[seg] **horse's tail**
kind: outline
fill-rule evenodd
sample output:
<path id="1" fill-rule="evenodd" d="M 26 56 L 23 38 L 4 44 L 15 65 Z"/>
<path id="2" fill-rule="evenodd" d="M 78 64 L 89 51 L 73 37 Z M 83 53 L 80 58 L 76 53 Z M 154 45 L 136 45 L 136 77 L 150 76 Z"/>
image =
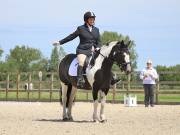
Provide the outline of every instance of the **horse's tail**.
<path id="1" fill-rule="evenodd" d="M 72 85 L 70 84 L 68 84 L 67 95 L 66 107 L 68 107 L 70 97 L 72 89 Z"/>
<path id="2" fill-rule="evenodd" d="M 66 107 L 68 107 L 70 97 L 72 89 L 72 85 L 70 84 L 68 84 L 67 86 L 67 90 L 66 99 L 67 97 L 66 103 Z M 61 105 L 63 105 L 62 98 L 62 89 L 60 89 L 59 94 L 59 101 Z"/>
<path id="3" fill-rule="evenodd" d="M 62 106 L 62 89 L 60 87 L 59 94 L 59 101 Z"/>

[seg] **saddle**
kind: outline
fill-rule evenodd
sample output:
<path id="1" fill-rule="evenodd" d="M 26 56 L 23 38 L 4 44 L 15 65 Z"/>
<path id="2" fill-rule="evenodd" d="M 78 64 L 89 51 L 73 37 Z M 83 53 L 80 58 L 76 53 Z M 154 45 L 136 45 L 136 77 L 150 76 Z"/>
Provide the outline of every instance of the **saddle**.
<path id="1" fill-rule="evenodd" d="M 83 68 L 83 75 L 86 75 L 86 68 L 89 67 L 87 68 L 92 68 L 93 67 L 95 63 L 96 53 L 93 53 L 91 56 L 87 57 L 86 58 Z M 69 68 L 69 72 L 68 72 L 70 76 L 77 76 L 78 61 L 76 56 L 71 63 Z"/>

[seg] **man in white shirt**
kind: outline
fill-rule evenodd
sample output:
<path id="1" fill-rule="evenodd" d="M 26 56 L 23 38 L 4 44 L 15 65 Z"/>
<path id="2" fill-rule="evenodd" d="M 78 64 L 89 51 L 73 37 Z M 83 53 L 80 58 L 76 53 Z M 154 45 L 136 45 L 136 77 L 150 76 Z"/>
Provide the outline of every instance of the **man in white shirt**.
<path id="1" fill-rule="evenodd" d="M 147 62 L 147 67 L 141 71 L 140 75 L 140 79 L 143 80 L 144 90 L 145 96 L 144 101 L 145 107 L 148 107 L 150 103 L 151 107 L 154 107 L 154 91 L 156 82 L 155 81 L 158 77 L 158 75 L 156 69 L 155 70 L 152 66 L 152 60 L 149 59 Z"/>

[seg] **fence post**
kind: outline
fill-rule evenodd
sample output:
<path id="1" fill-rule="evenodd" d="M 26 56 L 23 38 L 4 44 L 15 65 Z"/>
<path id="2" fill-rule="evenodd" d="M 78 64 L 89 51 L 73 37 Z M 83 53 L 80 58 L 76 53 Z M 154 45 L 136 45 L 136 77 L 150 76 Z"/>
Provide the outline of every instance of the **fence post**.
<path id="1" fill-rule="evenodd" d="M 160 85 L 159 78 L 158 76 L 157 82 L 156 95 L 156 104 L 160 103 L 159 102 L 159 93 Z"/>
<path id="2" fill-rule="evenodd" d="M 53 80 L 54 76 L 52 72 L 51 74 L 51 81 L 50 94 L 50 103 L 52 100 L 52 96 L 53 84 Z"/>
<path id="3" fill-rule="evenodd" d="M 9 83 L 9 74 L 7 74 L 6 85 L 6 102 L 8 98 Z"/>
<path id="4" fill-rule="evenodd" d="M 116 86 L 116 82 L 113 86 L 113 103 L 115 103 L 116 90 L 117 84 Z M 116 72 L 114 77 L 117 78 L 117 75 Z"/>
<path id="5" fill-rule="evenodd" d="M 124 90 L 125 89 L 123 80 L 122 82 L 122 90 Z"/>
<path id="6" fill-rule="evenodd" d="M 20 73 L 18 71 L 17 76 L 17 83 L 16 96 L 16 100 L 19 100 L 19 87 L 20 77 Z"/>
<path id="7" fill-rule="evenodd" d="M 31 73 L 29 73 L 28 84 L 28 102 L 30 98 L 29 99 L 30 95 L 30 85 L 32 80 Z"/>
<path id="8" fill-rule="evenodd" d="M 86 99 L 88 102 L 88 90 L 86 93 Z"/>
<path id="9" fill-rule="evenodd" d="M 39 76 L 38 74 L 39 78 L 39 83 L 38 96 L 38 100 L 40 100 L 41 94 L 41 89 L 42 77 L 42 71 L 39 71 Z"/>
<path id="10" fill-rule="evenodd" d="M 131 75 L 129 74 L 128 74 L 127 87 L 127 96 L 129 94 L 130 86 Z"/>

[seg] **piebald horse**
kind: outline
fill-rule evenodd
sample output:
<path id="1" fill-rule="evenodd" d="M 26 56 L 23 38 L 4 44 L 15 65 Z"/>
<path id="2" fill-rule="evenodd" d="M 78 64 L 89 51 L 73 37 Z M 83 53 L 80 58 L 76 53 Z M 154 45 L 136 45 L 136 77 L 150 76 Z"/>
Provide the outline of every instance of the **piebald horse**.
<path id="1" fill-rule="evenodd" d="M 92 66 L 87 66 L 85 70 L 86 72 L 85 80 L 86 80 L 85 88 L 91 88 L 92 90 L 93 101 L 94 107 L 93 117 L 93 121 L 97 122 L 99 121 L 103 122 L 106 121 L 105 115 L 104 113 L 104 109 L 106 101 L 106 97 L 108 93 L 112 76 L 111 68 L 112 70 L 113 63 L 115 63 L 120 67 L 121 71 L 123 71 L 127 73 L 127 74 L 131 72 L 131 68 L 130 55 L 128 47 L 130 43 L 130 40 L 126 45 L 124 41 L 112 41 L 114 42 L 110 42 L 107 46 L 102 46 L 95 59 L 94 65 L 91 67 Z M 77 87 L 76 88 L 77 78 L 74 76 L 70 76 L 68 72 L 71 62 L 76 58 L 76 54 L 69 54 L 63 58 L 59 65 L 59 75 L 61 82 L 62 90 L 62 92 L 63 117 L 62 115 L 64 121 L 71 120 L 73 120 L 72 113 L 72 107 L 75 96 L 76 95 Z M 98 100 L 98 92 L 100 92 L 101 105 L 100 112 L 100 119 L 97 114 Z"/>

